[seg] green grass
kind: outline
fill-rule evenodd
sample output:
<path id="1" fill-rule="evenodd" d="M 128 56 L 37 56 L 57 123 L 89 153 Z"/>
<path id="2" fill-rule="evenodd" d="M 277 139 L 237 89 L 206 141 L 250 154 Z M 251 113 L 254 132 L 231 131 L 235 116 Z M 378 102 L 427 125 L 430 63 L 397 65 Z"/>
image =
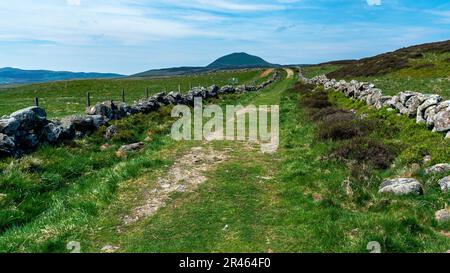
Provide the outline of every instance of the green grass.
<path id="1" fill-rule="evenodd" d="M 369 178 L 364 182 L 353 179 L 346 163 L 330 158 L 332 150 L 340 145 L 341 141 L 321 141 L 316 138 L 316 125 L 308 119 L 306 111 L 298 106 L 299 92 L 291 89 L 295 80 L 282 80 L 260 92 L 227 96 L 215 102 L 222 104 L 280 104 L 280 148 L 276 154 L 261 154 L 257 145 L 254 149 L 241 142 L 173 142 L 166 135 L 171 119 L 167 118 L 168 109 L 146 116 L 139 116 L 121 121 L 123 126 L 129 125 L 133 136 L 139 140 L 144 139 L 147 128 L 157 128 L 154 142 L 143 151 L 124 159 L 115 158 L 114 153 L 122 142 L 115 139 L 107 151 L 99 151 L 98 146 L 104 142 L 99 134 L 68 146 L 42 148 L 25 161 L 9 160 L 2 161 L 2 175 L 0 179 L 0 192 L 7 194 L 1 209 L 15 216 L 18 224 L 7 228 L 0 236 L 0 252 L 68 252 L 65 248 L 68 241 L 80 241 L 84 252 L 99 252 L 102 247 L 108 244 L 120 246 L 120 252 L 368 252 L 366 246 L 371 241 L 380 241 L 383 252 L 443 252 L 450 249 L 450 239 L 438 233 L 450 230 L 450 225 L 436 223 L 433 213 L 444 206 L 450 196 L 441 192 L 436 184 L 438 177 L 426 176 L 422 170 L 430 164 L 450 161 L 449 141 L 406 118 L 399 117 L 394 113 L 369 109 L 361 103 L 350 101 L 338 93 L 330 93 L 330 100 L 340 108 L 355 109 L 361 114 L 368 114 L 368 119 L 381 119 L 383 123 L 368 136 L 400 147 L 399 155 L 392 167 L 387 170 L 368 169 Z M 164 207 L 153 216 L 129 226 L 122 226 L 120 218 L 141 202 L 144 190 L 152 187 L 158 177 L 164 174 L 178 157 L 198 145 L 210 146 L 217 150 L 229 152 L 229 158 L 207 174 L 208 180 L 193 193 L 175 193 Z M 415 176 L 423 182 L 426 192 L 424 196 L 388 197 L 377 193 L 380 182 L 385 178 L 398 175 Z M 350 177 L 354 194 L 347 197 L 341 183 Z M 426 165 L 421 163 L 424 153 L 431 154 L 432 162 Z M 418 170 L 410 170 L 413 163 L 421 164 Z M 31 207 L 39 208 L 41 202 L 41 211 L 32 211 Z M 32 158 L 41 160 L 34 164 Z"/>
<path id="2" fill-rule="evenodd" d="M 415 91 L 423 93 L 438 94 L 442 96 L 446 99 L 450 99 L 450 53 L 424 53 L 424 57 L 416 59 L 409 59 L 409 67 L 394 71 L 384 75 L 369 77 L 344 78 L 347 80 L 355 79 L 361 81 L 374 83 L 379 88 L 387 95 L 395 95 L 403 91 Z M 319 66 L 307 67 L 303 69 L 305 76 L 309 78 L 319 75 L 332 72 L 340 68 L 336 66 L 325 65 Z"/>
<path id="3" fill-rule="evenodd" d="M 195 86 L 201 85 L 206 86 L 214 84 L 221 86 L 230 83 L 230 79 L 237 78 L 239 84 L 258 82 L 262 80 L 259 76 L 263 70 L 257 69 L 240 71 L 238 70 L 169 78 L 147 79 L 143 78 L 123 79 L 77 80 L 27 85 L 4 90 L 0 90 L 0 115 L 7 115 L 19 109 L 34 105 L 34 97 L 39 97 L 40 106 L 47 110 L 47 115 L 51 118 L 67 116 L 66 115 L 84 113 L 86 102 L 86 93 L 90 91 L 92 104 L 113 99 L 111 100 L 121 101 L 121 90 L 124 89 L 126 93 L 126 101 L 131 102 L 145 97 L 145 91 L 148 87 L 150 95 L 164 90 L 171 91 L 178 91 L 178 86 L 180 83 L 182 92 L 188 91 L 190 85 Z"/>
<path id="4" fill-rule="evenodd" d="M 336 70 L 340 68 L 342 66 L 340 65 L 331 65 L 327 64 L 329 65 L 318 65 L 306 67 L 302 68 L 302 72 L 305 77 L 308 78 L 312 78 L 316 76 L 327 74 Z"/>

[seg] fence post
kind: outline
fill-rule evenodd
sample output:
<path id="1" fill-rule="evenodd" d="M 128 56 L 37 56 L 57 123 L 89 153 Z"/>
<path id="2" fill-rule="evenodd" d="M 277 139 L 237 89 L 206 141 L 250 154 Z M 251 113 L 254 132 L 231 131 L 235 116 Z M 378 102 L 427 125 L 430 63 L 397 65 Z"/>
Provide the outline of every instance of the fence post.
<path id="1" fill-rule="evenodd" d="M 91 92 L 87 92 L 86 99 L 86 103 L 87 107 L 90 107 L 91 106 L 90 93 Z"/>
<path id="2" fill-rule="evenodd" d="M 149 96 L 149 89 L 147 86 L 146 91 L 146 97 L 148 100 Z"/>
<path id="3" fill-rule="evenodd" d="M 122 89 L 121 96 L 122 98 L 122 102 L 126 103 L 125 102 L 125 91 L 126 90 Z"/>
<path id="4" fill-rule="evenodd" d="M 178 87 L 178 92 L 181 92 L 181 84 L 179 84 Z"/>
<path id="5" fill-rule="evenodd" d="M 35 106 L 38 107 L 39 107 L 39 98 L 37 97 L 35 97 L 34 102 Z"/>

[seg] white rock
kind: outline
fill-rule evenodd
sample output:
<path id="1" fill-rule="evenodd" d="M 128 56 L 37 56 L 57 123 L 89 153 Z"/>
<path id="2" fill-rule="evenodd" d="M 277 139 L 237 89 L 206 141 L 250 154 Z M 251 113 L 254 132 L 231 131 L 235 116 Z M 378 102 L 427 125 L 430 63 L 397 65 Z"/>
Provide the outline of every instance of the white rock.
<path id="1" fill-rule="evenodd" d="M 428 168 L 425 170 L 426 174 L 432 174 L 445 173 L 450 171 L 450 164 L 446 163 L 442 164 L 438 164 Z"/>
<path id="2" fill-rule="evenodd" d="M 438 183 L 440 186 L 442 190 L 442 191 L 446 192 L 450 190 L 450 176 L 446 176 L 448 177 L 442 178 L 442 179 L 438 181 Z"/>
<path id="3" fill-rule="evenodd" d="M 406 195 L 410 194 L 421 195 L 423 194 L 423 188 L 421 184 L 418 180 L 411 178 L 398 178 L 396 179 L 390 179 L 383 182 L 380 186 L 379 193 L 387 193 L 397 195 Z"/>

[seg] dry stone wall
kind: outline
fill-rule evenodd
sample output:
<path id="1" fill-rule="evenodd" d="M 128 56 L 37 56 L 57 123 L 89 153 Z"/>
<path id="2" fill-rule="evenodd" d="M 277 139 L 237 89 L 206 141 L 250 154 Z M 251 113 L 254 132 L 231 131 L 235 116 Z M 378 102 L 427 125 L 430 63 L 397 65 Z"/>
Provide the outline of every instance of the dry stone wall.
<path id="1" fill-rule="evenodd" d="M 338 81 L 334 79 L 329 79 L 324 75 L 319 76 L 309 79 L 300 74 L 300 79 L 309 84 L 323 85 L 326 90 L 333 89 L 344 93 L 350 99 L 363 101 L 368 105 L 380 109 L 384 107 L 391 109 L 415 119 L 417 123 L 426 124 L 429 129 L 444 134 L 446 138 L 450 138 L 450 100 L 444 100 L 441 96 L 434 94 L 425 94 L 409 91 L 401 92 L 394 96 L 388 96 L 383 94 L 382 90 L 376 88 L 374 84 L 361 82 L 354 80 L 348 82 L 344 80 Z"/>
<path id="2" fill-rule="evenodd" d="M 255 86 L 241 85 L 236 87 L 232 86 L 227 86 L 219 87 L 214 85 L 207 88 L 203 87 L 197 87 L 192 89 L 186 94 L 181 94 L 177 92 L 171 92 L 167 94 L 165 92 L 159 93 L 149 98 L 138 101 L 131 105 L 124 103 L 118 103 L 111 101 L 102 102 L 86 109 L 86 115 L 79 115 L 69 116 L 59 120 L 48 120 L 44 109 L 37 107 L 31 107 L 19 110 L 9 115 L 0 118 L 0 157 L 15 156 L 19 156 L 32 151 L 41 144 L 55 144 L 65 140 L 69 140 L 82 137 L 93 132 L 102 126 L 107 125 L 109 121 L 123 118 L 127 116 L 139 113 L 149 113 L 156 110 L 162 106 L 181 104 L 186 105 L 194 105 L 194 97 L 200 97 L 206 100 L 221 95 L 241 92 L 254 92 L 262 89 L 275 81 L 279 72 L 275 72 L 267 81 Z"/>

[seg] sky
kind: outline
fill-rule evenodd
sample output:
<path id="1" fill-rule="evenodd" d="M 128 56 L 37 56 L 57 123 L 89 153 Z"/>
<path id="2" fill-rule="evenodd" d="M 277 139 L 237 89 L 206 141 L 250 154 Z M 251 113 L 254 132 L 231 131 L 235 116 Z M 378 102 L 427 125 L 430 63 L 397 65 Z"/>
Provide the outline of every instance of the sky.
<path id="1" fill-rule="evenodd" d="M 0 67 L 15 67 L 25 69 L 40 69 L 131 74 L 157 68 L 180 66 L 203 66 L 224 55 L 235 52 L 245 52 L 262 57 L 271 63 L 288 64 L 318 63 L 333 60 L 362 58 L 416 44 L 450 39 L 450 1 L 446 0 L 252 0 L 245 1 L 231 0 L 23 0 L 0 0 Z"/>

